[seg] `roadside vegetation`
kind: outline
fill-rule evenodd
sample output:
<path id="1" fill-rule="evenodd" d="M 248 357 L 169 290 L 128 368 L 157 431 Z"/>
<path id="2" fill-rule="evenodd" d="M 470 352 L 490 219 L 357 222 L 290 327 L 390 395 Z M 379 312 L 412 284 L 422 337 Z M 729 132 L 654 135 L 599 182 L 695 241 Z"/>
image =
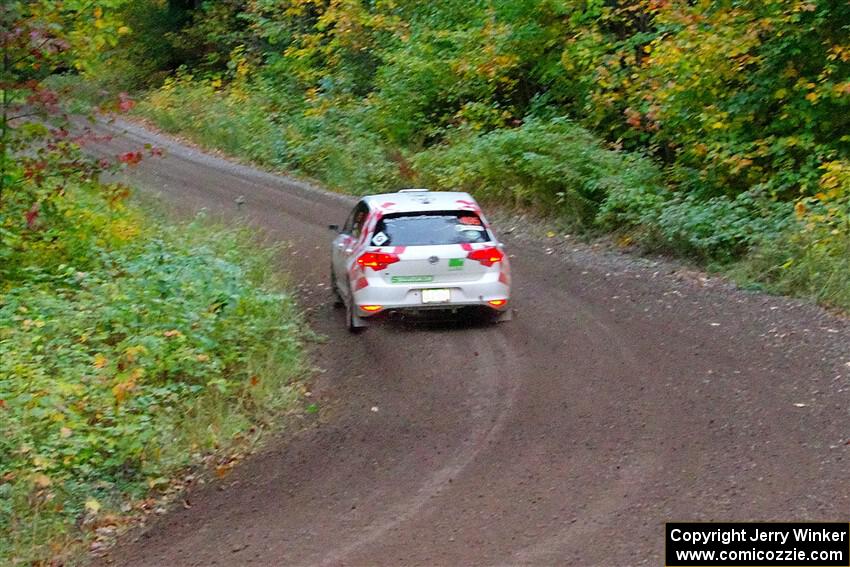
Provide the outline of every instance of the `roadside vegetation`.
<path id="1" fill-rule="evenodd" d="M 642 0 L 532 0 L 443 2 L 316 0 L 196 2 L 142 0 L 115 10 L 133 31 L 121 37 L 108 66 L 100 69 L 101 87 L 145 92 L 137 111 L 163 128 L 259 163 L 313 177 L 337 189 L 361 194 L 414 184 L 470 190 L 482 198 L 535 207 L 590 233 L 617 232 L 618 241 L 679 254 L 783 293 L 799 294 L 848 308 L 847 255 L 850 240 L 850 5 L 839 0 L 762 0 L 730 3 Z"/>
<path id="2" fill-rule="evenodd" d="M 49 560 L 106 526 L 106 533 L 123 526 L 122 513 L 154 508 L 149 493 L 169 489 L 173 478 L 212 455 L 214 464 L 226 465 L 230 454 L 249 450 L 251 442 L 296 402 L 298 382 L 304 370 L 300 341 L 303 332 L 296 305 L 268 267 L 274 263 L 270 253 L 258 252 L 244 234 L 211 227 L 201 220 L 184 226 L 158 224 L 133 207 L 104 204 L 89 188 L 73 187 L 56 211 L 66 220 L 50 229 L 62 244 L 42 240 L 25 242 L 0 273 L 0 478 L 0 564 Z"/>
<path id="3" fill-rule="evenodd" d="M 270 266 L 276 265 L 272 250 L 263 250 L 238 229 L 217 227 L 200 218 L 189 224 L 166 223 L 132 200 L 130 187 L 101 181 L 101 174 L 132 166 L 144 159 L 157 159 L 157 148 L 144 148 L 111 158 L 94 157 L 84 150 L 95 135 L 71 124 L 61 113 L 61 93 L 48 88 L 45 81 L 58 70 L 88 65 L 123 32 L 120 23 L 100 11 L 91 14 L 91 3 L 11 2 L 0 8 L 3 53 L 0 86 L 0 404 L 0 565 L 65 565 L 90 542 L 112 536 L 131 518 L 151 511 L 198 466 L 224 471 L 294 405 L 306 367 L 302 355 L 303 324 L 293 299 Z M 109 107 L 126 110 L 133 104 L 121 95 Z"/>

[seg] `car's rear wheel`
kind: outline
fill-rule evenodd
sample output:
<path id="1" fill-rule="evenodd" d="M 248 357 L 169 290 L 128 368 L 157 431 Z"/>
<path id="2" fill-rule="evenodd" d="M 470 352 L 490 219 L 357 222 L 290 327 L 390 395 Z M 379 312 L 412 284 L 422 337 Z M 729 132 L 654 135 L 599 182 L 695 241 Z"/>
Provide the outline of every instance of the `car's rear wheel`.
<path id="1" fill-rule="evenodd" d="M 330 271 L 330 285 L 334 298 L 334 307 L 341 307 L 344 305 L 344 301 L 338 287 L 334 270 L 331 264 Z"/>

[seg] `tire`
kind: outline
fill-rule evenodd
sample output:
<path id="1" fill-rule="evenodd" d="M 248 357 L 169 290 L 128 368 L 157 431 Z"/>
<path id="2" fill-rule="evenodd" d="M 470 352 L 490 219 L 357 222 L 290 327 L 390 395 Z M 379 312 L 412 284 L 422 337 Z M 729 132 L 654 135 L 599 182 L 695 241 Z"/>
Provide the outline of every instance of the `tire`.
<path id="1" fill-rule="evenodd" d="M 331 265 L 330 272 L 330 285 L 334 300 L 333 305 L 336 309 L 337 308 L 344 306 L 344 301 L 340 293 L 336 280 L 335 274 L 333 269 L 333 265 Z"/>

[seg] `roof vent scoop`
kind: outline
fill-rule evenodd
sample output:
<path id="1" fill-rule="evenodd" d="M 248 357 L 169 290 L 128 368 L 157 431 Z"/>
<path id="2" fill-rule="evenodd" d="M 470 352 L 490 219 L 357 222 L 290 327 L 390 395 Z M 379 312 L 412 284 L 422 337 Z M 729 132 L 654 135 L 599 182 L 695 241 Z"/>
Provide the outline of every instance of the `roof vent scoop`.
<path id="1" fill-rule="evenodd" d="M 428 189 L 420 188 L 412 188 L 410 189 L 402 189 L 397 192 L 400 193 L 411 193 L 426 192 L 430 191 Z"/>

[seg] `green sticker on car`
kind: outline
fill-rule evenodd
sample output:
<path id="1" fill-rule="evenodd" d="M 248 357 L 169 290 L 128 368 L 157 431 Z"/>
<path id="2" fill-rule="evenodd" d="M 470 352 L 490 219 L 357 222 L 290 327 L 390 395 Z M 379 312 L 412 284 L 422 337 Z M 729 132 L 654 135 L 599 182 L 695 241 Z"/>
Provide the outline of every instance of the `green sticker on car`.
<path id="1" fill-rule="evenodd" d="M 448 268 L 451 270 L 459 270 L 463 269 L 464 263 L 464 258 L 450 258 L 448 261 Z"/>
<path id="2" fill-rule="evenodd" d="M 433 281 L 434 277 L 430 275 L 422 275 L 418 276 L 391 276 L 391 282 L 395 284 L 408 283 L 429 283 Z"/>

